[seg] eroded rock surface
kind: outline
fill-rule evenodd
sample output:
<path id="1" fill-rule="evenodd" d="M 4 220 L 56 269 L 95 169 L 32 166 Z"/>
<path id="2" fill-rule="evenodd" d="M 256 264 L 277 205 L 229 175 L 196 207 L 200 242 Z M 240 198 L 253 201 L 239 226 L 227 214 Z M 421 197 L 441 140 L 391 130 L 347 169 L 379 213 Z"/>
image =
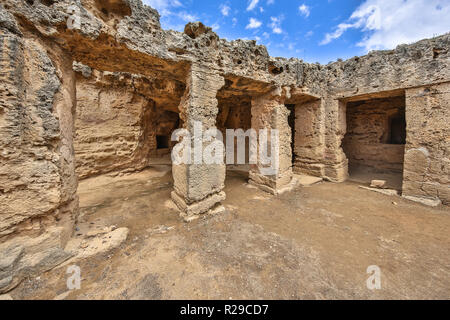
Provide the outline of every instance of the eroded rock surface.
<path id="1" fill-rule="evenodd" d="M 342 146 L 347 133 L 347 107 L 354 103 L 369 106 L 378 99 L 403 98 L 407 132 L 404 154 L 397 152 L 387 167 L 403 171 L 403 197 L 429 204 L 450 204 L 449 153 L 450 148 L 448 119 L 450 92 L 450 34 L 385 51 L 374 51 L 365 56 L 323 65 L 306 63 L 300 59 L 270 58 L 266 48 L 252 41 L 220 39 L 211 29 L 199 22 L 188 23 L 184 32 L 162 30 L 157 11 L 136 0 L 75 0 L 43 1 L 3 0 L 0 6 L 0 235 L 1 248 L 0 292 L 10 289 L 26 275 L 48 269 L 70 257 L 63 249 L 71 238 L 78 218 L 77 180 L 105 173 L 137 171 L 149 166 L 153 157 L 167 156 L 174 145 L 168 139 L 174 129 L 183 128 L 192 134 L 194 121 L 200 121 L 206 128 L 248 126 L 280 130 L 281 143 L 278 152 L 279 166 L 274 174 L 262 175 L 265 166 L 260 161 L 251 168 L 250 179 L 262 189 L 277 194 L 293 184 L 293 173 L 313 175 L 330 181 L 341 182 L 348 178 L 349 158 L 365 161 L 369 149 L 380 158 L 371 165 L 386 168 L 387 147 L 357 146 L 346 152 Z M 172 196 L 185 220 L 193 220 L 202 214 L 217 210 L 226 197 L 224 191 L 225 165 L 182 165 L 173 167 L 174 185 Z M 379 131 L 358 133 L 360 126 L 351 126 L 350 131 L 357 134 L 355 140 L 368 140 L 380 135 Z"/>

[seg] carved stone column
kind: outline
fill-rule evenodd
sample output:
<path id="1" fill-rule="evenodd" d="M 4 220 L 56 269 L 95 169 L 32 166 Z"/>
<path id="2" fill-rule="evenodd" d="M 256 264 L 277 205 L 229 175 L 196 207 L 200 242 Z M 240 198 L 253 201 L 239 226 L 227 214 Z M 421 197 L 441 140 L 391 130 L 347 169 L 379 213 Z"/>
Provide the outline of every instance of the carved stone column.
<path id="1" fill-rule="evenodd" d="M 218 111 L 217 92 L 225 83 L 224 78 L 215 71 L 201 66 L 192 65 L 187 81 L 187 88 L 179 107 L 181 118 L 184 122 L 184 127 L 190 135 L 190 143 L 192 150 L 191 163 L 173 164 L 174 190 L 171 197 L 181 212 L 181 216 L 187 221 L 193 220 L 206 213 L 216 213 L 224 209 L 219 203 L 227 197 L 223 191 L 226 172 L 226 164 L 206 164 L 204 160 L 194 156 L 194 148 L 201 148 L 200 153 L 204 151 L 210 142 L 203 137 L 196 137 L 196 127 L 201 123 L 203 134 L 207 129 L 215 128 Z"/>
<path id="2" fill-rule="evenodd" d="M 259 141 L 258 148 L 257 164 L 252 165 L 250 172 L 250 182 L 265 191 L 275 194 L 279 194 L 292 188 L 293 184 L 291 139 L 292 137 L 291 129 L 288 122 L 289 111 L 284 104 L 284 100 L 281 87 L 268 94 L 253 98 L 252 103 L 252 128 L 257 131 Z M 267 139 L 267 153 L 269 161 L 264 161 L 261 152 L 265 153 L 265 150 L 261 150 L 261 141 Z M 261 134 L 263 129 L 267 129 L 267 138 Z M 274 136 L 274 129 L 278 131 Z"/>

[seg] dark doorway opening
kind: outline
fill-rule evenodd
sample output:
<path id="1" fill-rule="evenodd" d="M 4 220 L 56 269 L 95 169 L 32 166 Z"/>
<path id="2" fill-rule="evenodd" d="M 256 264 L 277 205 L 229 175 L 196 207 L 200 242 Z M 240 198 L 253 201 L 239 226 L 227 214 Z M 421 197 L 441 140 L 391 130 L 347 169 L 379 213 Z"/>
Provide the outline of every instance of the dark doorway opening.
<path id="1" fill-rule="evenodd" d="M 287 104 L 286 107 L 290 112 L 288 119 L 288 123 L 291 129 L 291 141 L 292 159 L 292 163 L 294 163 L 295 159 L 295 119 L 296 121 L 295 109 L 296 105 L 294 104 Z"/>
<path id="2" fill-rule="evenodd" d="M 391 144 L 402 145 L 406 144 L 406 121 L 405 116 L 404 114 L 391 118 L 390 121 L 390 127 L 389 125 L 390 136 L 389 143 Z"/>
<path id="3" fill-rule="evenodd" d="M 169 148 L 169 136 L 163 135 L 158 135 L 156 136 L 157 142 L 157 149 L 165 149 Z"/>

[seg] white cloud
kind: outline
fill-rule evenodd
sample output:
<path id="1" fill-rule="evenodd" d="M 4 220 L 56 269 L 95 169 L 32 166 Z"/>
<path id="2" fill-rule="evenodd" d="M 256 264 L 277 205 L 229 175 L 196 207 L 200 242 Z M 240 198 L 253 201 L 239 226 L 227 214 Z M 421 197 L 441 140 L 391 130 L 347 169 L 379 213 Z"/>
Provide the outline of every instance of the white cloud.
<path id="1" fill-rule="evenodd" d="M 220 29 L 220 25 L 217 23 L 215 23 L 211 26 L 213 31 L 216 31 Z"/>
<path id="2" fill-rule="evenodd" d="M 259 2 L 259 0 L 249 0 L 249 5 L 248 3 L 247 11 L 251 11 L 252 10 L 256 7 Z"/>
<path id="3" fill-rule="evenodd" d="M 176 16 L 177 16 L 181 19 L 186 22 L 193 22 L 198 20 L 198 17 L 196 15 L 183 11 L 176 14 Z"/>
<path id="4" fill-rule="evenodd" d="M 306 17 L 309 17 L 310 13 L 310 7 L 306 6 L 308 5 L 303 4 L 299 6 L 299 9 L 300 13 Z"/>
<path id="5" fill-rule="evenodd" d="M 222 4 L 220 7 L 222 15 L 224 16 L 228 16 L 231 9 L 230 6 L 226 5 L 227 4 Z"/>
<path id="6" fill-rule="evenodd" d="M 144 4 L 149 5 L 155 9 L 160 13 L 162 18 L 162 22 L 165 28 L 178 30 L 180 31 L 184 29 L 184 24 L 188 22 L 198 21 L 199 17 L 195 14 L 182 10 L 184 7 L 183 3 L 179 0 L 143 0 Z"/>
<path id="7" fill-rule="evenodd" d="M 281 23 L 284 18 L 285 17 L 282 16 L 278 17 L 271 17 L 271 22 L 269 25 L 269 26 L 272 30 L 273 33 L 277 34 L 281 34 L 283 31 L 281 27 Z"/>
<path id="8" fill-rule="evenodd" d="M 358 29 L 365 33 L 364 39 L 356 45 L 363 47 L 368 51 L 378 49 L 391 49 L 400 44 L 409 43 L 422 39 L 445 33 L 450 31 L 450 2 L 447 0 L 367 0 L 357 8 L 346 22 L 339 24 L 334 32 L 326 34 L 320 44 L 325 45 L 342 36 L 344 32 L 350 29 Z"/>
<path id="9" fill-rule="evenodd" d="M 333 33 L 328 33 L 326 34 L 324 39 L 320 42 L 320 45 L 325 45 L 331 42 L 336 39 L 340 38 L 345 31 L 350 28 L 357 28 L 361 27 L 354 24 L 342 23 L 338 25 L 336 29 Z"/>
<path id="10" fill-rule="evenodd" d="M 262 22 L 254 18 L 250 18 L 249 23 L 246 27 L 246 29 L 255 29 L 259 28 L 262 24 Z"/>

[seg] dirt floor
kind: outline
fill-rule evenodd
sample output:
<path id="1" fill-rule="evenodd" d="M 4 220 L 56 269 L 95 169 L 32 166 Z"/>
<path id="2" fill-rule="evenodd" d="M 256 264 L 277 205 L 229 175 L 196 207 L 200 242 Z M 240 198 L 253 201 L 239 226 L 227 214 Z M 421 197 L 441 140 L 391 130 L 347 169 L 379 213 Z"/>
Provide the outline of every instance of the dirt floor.
<path id="1" fill-rule="evenodd" d="M 16 299 L 273 299 L 450 299 L 450 211 L 448 207 L 432 208 L 410 202 L 399 197 L 391 197 L 361 189 L 353 182 L 338 184 L 324 182 L 310 187 L 301 187 L 277 198 L 247 185 L 247 172 L 231 171 L 227 172 L 226 191 L 228 199 L 224 203 L 227 213 L 202 218 L 189 224 L 182 222 L 169 200 L 172 184 L 170 166 L 156 166 L 143 172 L 119 177 L 104 176 L 80 182 L 81 217 L 74 237 L 79 237 L 93 229 L 112 225 L 130 228 L 127 240 L 116 249 L 78 262 L 82 275 L 81 290 L 67 291 L 67 266 L 60 266 L 36 278 L 26 280 L 9 294 Z M 366 281 L 369 276 L 366 272 L 369 265 L 378 265 L 381 270 L 382 290 L 367 290 Z"/>
<path id="2" fill-rule="evenodd" d="M 386 188 L 396 190 L 401 192 L 402 188 L 403 179 L 403 175 L 401 172 L 385 171 L 380 171 L 373 169 L 369 167 L 358 166 L 356 167 L 350 167 L 349 172 L 349 180 L 360 184 L 365 186 L 369 186 L 372 180 L 386 180 Z"/>

